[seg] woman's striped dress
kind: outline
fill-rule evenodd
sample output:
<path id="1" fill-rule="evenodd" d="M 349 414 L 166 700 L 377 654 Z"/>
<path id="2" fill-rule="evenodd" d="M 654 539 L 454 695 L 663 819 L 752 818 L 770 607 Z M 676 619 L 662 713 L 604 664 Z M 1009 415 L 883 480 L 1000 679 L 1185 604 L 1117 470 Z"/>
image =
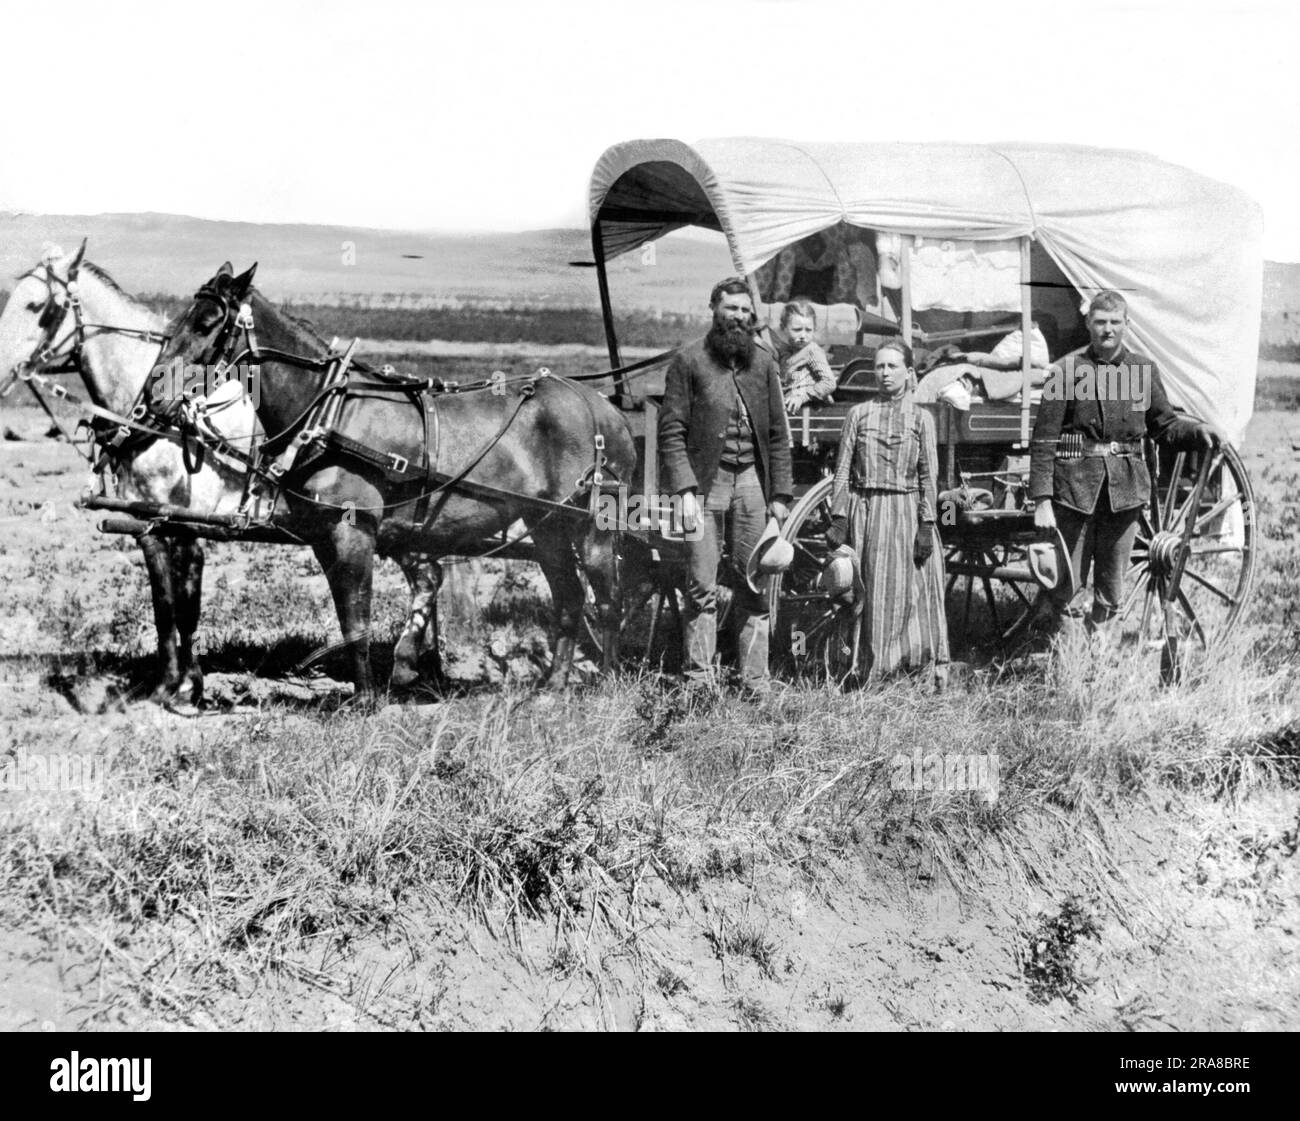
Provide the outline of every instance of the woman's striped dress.
<path id="1" fill-rule="evenodd" d="M 934 533 L 937 454 L 932 416 L 914 402 L 910 389 L 898 399 L 867 401 L 851 410 L 842 429 L 832 502 L 832 513 L 848 515 L 849 541 L 859 553 L 865 600 L 855 664 L 858 673 L 872 678 L 933 663 L 942 667 L 950 661 L 944 601 L 944 561 L 937 534 L 929 560 L 918 570 L 912 557 L 918 522 L 927 522 Z"/>

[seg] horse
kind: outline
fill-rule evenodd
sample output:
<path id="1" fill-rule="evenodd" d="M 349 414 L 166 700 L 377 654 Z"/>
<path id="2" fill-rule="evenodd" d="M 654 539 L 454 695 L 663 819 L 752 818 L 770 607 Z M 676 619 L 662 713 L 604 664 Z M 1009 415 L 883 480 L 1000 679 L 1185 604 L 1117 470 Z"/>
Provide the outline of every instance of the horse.
<path id="1" fill-rule="evenodd" d="M 145 394 L 164 335 L 165 320 L 123 291 L 106 270 L 85 258 L 85 241 L 73 256 L 56 249 L 19 277 L 0 318 L 0 371 L 9 385 L 32 372 L 48 378 L 57 373 L 78 373 L 91 407 L 130 420 Z M 244 465 L 210 454 L 187 466 L 182 448 L 171 433 L 152 437 L 142 424 L 116 446 L 109 441 L 119 427 L 101 419 L 95 426 L 97 450 L 106 454 L 120 499 L 182 507 L 208 514 L 235 514 L 244 495 Z M 148 571 L 158 646 L 158 673 L 152 699 L 171 708 L 197 707 L 203 697 L 203 675 L 193 642 L 200 615 L 204 550 L 201 538 L 186 534 L 165 537 L 147 533 L 137 537 Z M 411 604 L 401 641 L 405 650 L 416 650 L 430 613 L 431 579 L 417 557 L 402 557 L 400 563 L 411 590 Z M 413 684 L 415 654 L 404 677 Z"/>
<path id="2" fill-rule="evenodd" d="M 38 373 L 59 366 L 80 373 L 86 393 L 95 406 L 128 418 L 147 379 L 164 336 L 165 320 L 125 293 L 105 270 L 85 259 L 85 241 L 73 256 L 54 250 L 19 278 L 0 319 L 0 371 L 16 374 L 29 369 Z M 152 698 L 164 704 L 180 704 L 188 692 L 190 703 L 198 705 L 204 684 L 192 641 L 199 619 L 204 552 L 201 543 L 194 537 L 164 538 L 147 534 L 138 538 L 149 576 L 158 645 L 158 679 Z M 235 512 L 240 491 L 211 464 L 191 475 L 184 469 L 180 447 L 165 440 L 139 439 L 135 432 L 109 456 L 120 496 L 128 500 L 194 507 L 209 512 Z"/>
<path id="3" fill-rule="evenodd" d="M 440 557 L 482 555 L 497 549 L 508 528 L 522 519 L 552 595 L 555 641 L 543 688 L 561 691 L 568 683 L 585 605 L 584 572 L 595 596 L 605 672 L 615 666 L 620 616 L 617 535 L 593 519 L 587 505 L 605 478 L 630 480 L 637 460 L 631 432 L 621 412 L 588 386 L 543 371 L 526 379 L 495 378 L 462 389 L 366 369 L 334 351 L 304 323 L 276 309 L 252 284 L 256 265 L 237 277 L 228 261 L 197 292 L 192 303 L 174 319 L 158 362 L 230 366 L 246 362 L 258 371 L 257 416 L 268 438 L 260 479 L 285 504 L 284 524 L 311 545 L 328 581 L 352 665 L 357 698 L 374 698 L 368 639 L 374 556 L 420 556 L 429 568 L 423 599 L 431 611 L 441 577 Z M 394 682 L 415 651 L 397 644 Z"/>

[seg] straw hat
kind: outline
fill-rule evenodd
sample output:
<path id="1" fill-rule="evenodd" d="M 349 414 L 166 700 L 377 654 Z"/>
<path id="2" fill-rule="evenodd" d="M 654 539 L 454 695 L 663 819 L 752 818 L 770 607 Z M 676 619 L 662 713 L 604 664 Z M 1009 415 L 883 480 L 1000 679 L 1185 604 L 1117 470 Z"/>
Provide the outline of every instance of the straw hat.
<path id="1" fill-rule="evenodd" d="M 775 518 L 770 518 L 747 563 L 746 578 L 749 586 L 756 594 L 760 594 L 762 589 L 758 586 L 757 581 L 768 576 L 785 571 L 794 559 L 794 545 L 780 536 L 780 528 Z"/>
<path id="2" fill-rule="evenodd" d="M 1055 529 L 1048 540 L 1029 544 L 1027 552 L 1028 567 L 1036 582 L 1047 591 L 1054 591 L 1060 588 L 1066 589 L 1064 599 L 1073 596 L 1075 590 L 1073 570 L 1069 554 L 1059 529 Z"/>

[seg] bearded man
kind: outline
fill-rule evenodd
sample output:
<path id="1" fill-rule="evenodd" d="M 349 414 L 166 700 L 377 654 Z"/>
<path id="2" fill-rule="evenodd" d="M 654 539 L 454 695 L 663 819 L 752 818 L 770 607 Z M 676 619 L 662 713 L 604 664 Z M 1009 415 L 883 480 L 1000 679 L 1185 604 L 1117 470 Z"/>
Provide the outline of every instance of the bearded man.
<path id="1" fill-rule="evenodd" d="M 684 673 L 696 680 L 710 675 L 717 644 L 717 585 L 720 550 L 724 542 L 730 559 L 734 593 L 732 614 L 737 628 L 737 672 L 744 692 L 762 695 L 769 689 L 768 653 L 770 624 L 765 582 L 756 593 L 745 578 L 746 565 L 770 516 L 784 522 L 792 495 L 790 440 L 777 363 L 768 351 L 755 345 L 752 330 L 756 318 L 749 288 L 741 278 L 722 280 L 711 292 L 712 327 L 704 339 L 681 349 L 670 364 L 657 432 L 663 486 L 680 501 L 687 559 Z"/>

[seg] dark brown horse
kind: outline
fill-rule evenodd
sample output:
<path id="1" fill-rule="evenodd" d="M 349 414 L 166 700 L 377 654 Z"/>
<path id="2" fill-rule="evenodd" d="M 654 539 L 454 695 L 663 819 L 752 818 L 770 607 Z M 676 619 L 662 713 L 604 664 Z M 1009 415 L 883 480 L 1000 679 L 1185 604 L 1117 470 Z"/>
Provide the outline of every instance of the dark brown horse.
<path id="1" fill-rule="evenodd" d="M 628 481 L 636 465 L 633 439 L 623 416 L 600 393 L 555 375 L 502 379 L 465 391 L 422 390 L 405 381 L 355 365 L 342 377 L 342 362 L 310 328 L 276 310 L 252 285 L 255 267 L 236 278 L 227 262 L 174 321 L 158 363 L 247 363 L 258 368 L 258 417 L 269 438 L 267 488 L 277 481 L 286 514 L 275 518 L 311 544 L 330 584 L 345 641 L 352 651 L 358 697 L 373 693 L 369 653 L 373 556 L 377 551 L 412 570 L 427 559 L 430 578 L 414 589 L 413 617 L 395 651 L 394 684 L 406 684 L 415 678 L 424 616 L 436 637 L 434 609 L 442 557 L 479 555 L 499 546 L 506 529 L 521 518 L 530 531 L 535 554 L 552 592 L 557 633 L 547 686 L 562 689 L 571 671 L 585 600 L 579 565 L 593 588 L 603 632 L 604 669 L 614 666 L 619 619 L 618 562 L 615 535 L 596 526 L 587 511 L 593 474 Z"/>

